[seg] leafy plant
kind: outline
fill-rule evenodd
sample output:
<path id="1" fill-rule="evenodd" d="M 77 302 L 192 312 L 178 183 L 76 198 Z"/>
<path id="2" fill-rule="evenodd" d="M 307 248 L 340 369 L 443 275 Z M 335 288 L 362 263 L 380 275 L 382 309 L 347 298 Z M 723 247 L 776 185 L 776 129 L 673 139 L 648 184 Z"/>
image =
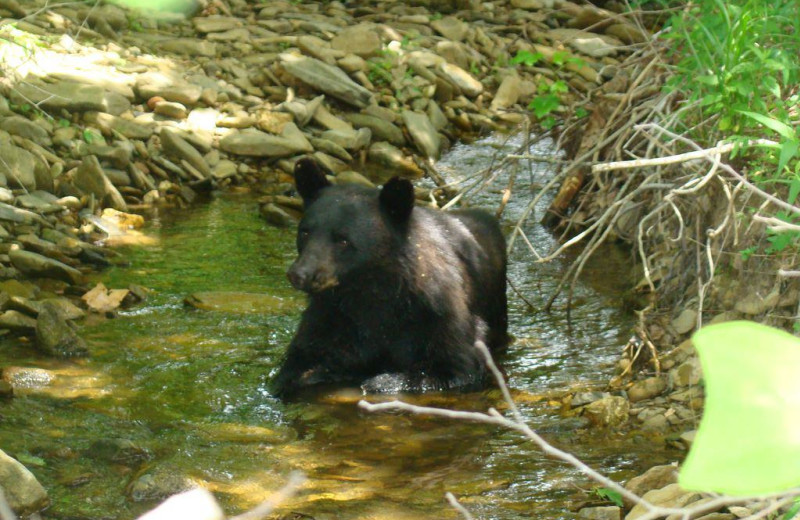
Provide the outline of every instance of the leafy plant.
<path id="1" fill-rule="evenodd" d="M 543 54 L 539 52 L 534 53 L 530 51 L 526 50 L 520 50 L 511 59 L 509 64 L 514 65 L 522 64 L 528 66 L 533 66 L 545 57 Z"/>
<path id="2" fill-rule="evenodd" d="M 623 507 L 623 502 L 622 495 L 617 491 L 607 488 L 603 487 L 594 489 L 593 492 L 596 496 L 603 500 L 605 500 L 619 507 Z"/>
<path id="3" fill-rule="evenodd" d="M 548 84 L 544 82 L 539 83 L 538 88 L 539 94 L 529 103 L 528 108 L 533 111 L 535 116 L 540 119 L 543 127 L 547 129 L 552 128 L 557 122 L 555 118 L 551 114 L 562 106 L 561 94 L 569 91 L 567 85 L 562 79 Z"/>

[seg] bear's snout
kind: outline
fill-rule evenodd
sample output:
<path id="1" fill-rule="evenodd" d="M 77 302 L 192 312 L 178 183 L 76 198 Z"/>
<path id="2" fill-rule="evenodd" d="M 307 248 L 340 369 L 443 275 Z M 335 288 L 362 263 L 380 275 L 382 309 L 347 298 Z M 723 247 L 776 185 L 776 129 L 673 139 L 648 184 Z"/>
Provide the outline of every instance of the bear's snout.
<path id="1" fill-rule="evenodd" d="M 333 274 L 324 269 L 307 269 L 295 262 L 286 274 L 291 284 L 297 289 L 309 293 L 317 293 L 338 285 L 338 281 Z"/>

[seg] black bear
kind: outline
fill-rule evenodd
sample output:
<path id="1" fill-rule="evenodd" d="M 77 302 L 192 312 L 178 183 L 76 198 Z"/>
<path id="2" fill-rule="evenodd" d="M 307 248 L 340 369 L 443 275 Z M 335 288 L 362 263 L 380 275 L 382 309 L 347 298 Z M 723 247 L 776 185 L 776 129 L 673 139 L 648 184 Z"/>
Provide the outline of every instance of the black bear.
<path id="1" fill-rule="evenodd" d="M 301 158 L 295 165 L 295 182 L 306 208 L 297 233 L 298 256 L 287 273 L 292 286 L 309 294 L 309 303 L 272 386 L 276 395 L 289 396 L 302 388 L 323 383 L 359 384 L 368 389 L 383 378 L 401 382 L 404 390 L 467 388 L 482 385 L 487 371 L 481 354 L 473 345 L 481 340 L 495 353 L 507 346 L 506 254 L 504 237 L 495 217 L 476 209 L 446 212 L 415 206 L 414 188 L 409 181 L 394 177 L 379 190 L 356 185 L 331 185 L 315 159 Z"/>

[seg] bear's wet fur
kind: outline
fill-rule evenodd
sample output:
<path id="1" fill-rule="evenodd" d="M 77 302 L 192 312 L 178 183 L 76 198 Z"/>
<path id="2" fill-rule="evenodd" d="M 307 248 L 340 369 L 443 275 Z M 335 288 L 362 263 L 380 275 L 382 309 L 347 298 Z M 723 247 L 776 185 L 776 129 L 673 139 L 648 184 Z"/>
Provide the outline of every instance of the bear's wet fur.
<path id="1" fill-rule="evenodd" d="M 310 301 L 273 383 L 273 392 L 287 397 L 306 387 L 323 384 L 369 385 L 370 378 L 401 380 L 403 390 L 474 388 L 484 385 L 487 373 L 485 362 L 475 343 L 482 340 L 494 353 L 507 347 L 506 255 L 504 238 L 496 218 L 477 209 L 446 212 L 415 206 L 414 188 L 409 181 L 393 177 L 381 190 L 355 185 L 331 185 L 316 160 L 306 157 L 295 163 L 295 182 L 306 208 L 297 233 L 298 257 L 287 272 L 293 286 L 307 293 Z"/>

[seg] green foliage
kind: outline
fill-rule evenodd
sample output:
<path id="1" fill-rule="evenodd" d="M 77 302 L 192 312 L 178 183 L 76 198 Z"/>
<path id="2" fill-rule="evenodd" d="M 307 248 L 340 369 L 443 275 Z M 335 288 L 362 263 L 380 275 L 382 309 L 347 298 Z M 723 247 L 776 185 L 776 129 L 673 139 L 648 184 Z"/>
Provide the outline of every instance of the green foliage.
<path id="1" fill-rule="evenodd" d="M 551 128 L 558 122 L 552 114 L 562 107 L 562 99 L 560 94 L 568 92 L 568 86 L 563 80 L 559 80 L 552 83 L 540 82 L 537 88 L 539 94 L 529 103 L 528 107 L 540 121 L 543 127 L 547 129 Z"/>
<path id="2" fill-rule="evenodd" d="M 527 50 L 519 50 L 516 54 L 510 61 L 510 65 L 515 65 L 522 64 L 528 66 L 533 66 L 537 63 L 544 58 L 543 54 L 538 52 L 534 53 Z"/>
<path id="3" fill-rule="evenodd" d="M 781 520 L 790 520 L 796 517 L 800 511 L 800 497 L 794 501 L 792 505 L 783 516 Z"/>
<path id="4" fill-rule="evenodd" d="M 764 130 L 778 138 L 780 144 L 777 150 L 767 151 L 766 160 L 776 168 L 775 175 L 798 176 L 797 160 L 800 138 L 796 129 L 794 108 L 798 102 L 796 86 L 800 80 L 800 34 L 796 29 L 800 23 L 800 11 L 795 0 L 741 0 L 733 3 L 720 0 L 699 0 L 671 18 L 669 37 L 675 40 L 672 51 L 677 59 L 676 73 L 667 83 L 668 89 L 681 91 L 690 102 L 698 102 L 701 112 L 692 116 L 695 121 L 686 121 L 688 127 L 699 119 L 715 118 L 717 131 L 725 133 L 727 137 L 750 137 L 763 135 Z"/>
<path id="5" fill-rule="evenodd" d="M 618 492 L 614 490 L 607 488 L 596 488 L 593 492 L 596 496 L 613 504 L 619 507 L 623 507 L 622 495 Z"/>
<path id="6" fill-rule="evenodd" d="M 734 321 L 704 327 L 693 336 L 692 341 L 699 354 L 705 379 L 706 409 L 693 444 L 679 474 L 679 484 L 686 489 L 712 491 L 735 495 L 750 495 L 781 492 L 800 485 L 800 465 L 786 462 L 800 460 L 800 438 L 797 434 L 800 428 L 800 380 L 797 376 L 797 368 L 800 364 L 800 339 L 780 330 L 748 321 Z"/>
<path id="7" fill-rule="evenodd" d="M 91 144 L 93 143 L 95 139 L 95 135 L 91 130 L 87 129 L 82 132 L 82 136 L 84 140 L 87 144 Z"/>

